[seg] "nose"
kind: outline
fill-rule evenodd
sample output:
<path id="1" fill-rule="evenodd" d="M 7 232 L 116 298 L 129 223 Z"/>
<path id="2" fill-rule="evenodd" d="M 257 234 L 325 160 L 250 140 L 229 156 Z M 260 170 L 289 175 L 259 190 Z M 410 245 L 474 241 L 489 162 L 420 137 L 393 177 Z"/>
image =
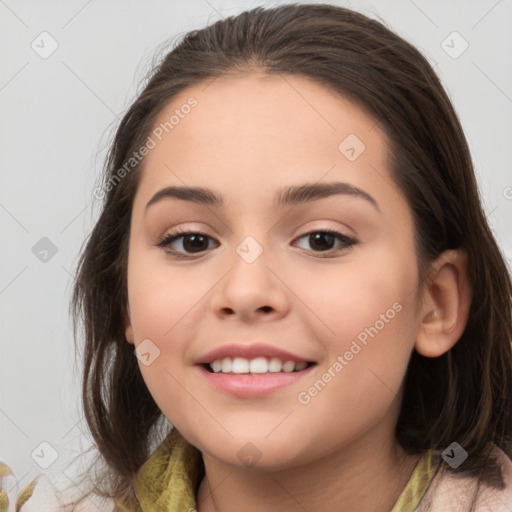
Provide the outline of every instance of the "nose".
<path id="1" fill-rule="evenodd" d="M 273 321 L 287 315 L 290 307 L 289 294 L 290 292 L 285 283 L 285 276 L 281 276 L 279 271 L 270 259 L 264 250 L 254 261 L 250 262 L 236 252 L 232 261 L 232 267 L 214 290 L 211 304 L 214 314 L 222 318 L 233 317 L 245 322 L 258 321 Z"/>

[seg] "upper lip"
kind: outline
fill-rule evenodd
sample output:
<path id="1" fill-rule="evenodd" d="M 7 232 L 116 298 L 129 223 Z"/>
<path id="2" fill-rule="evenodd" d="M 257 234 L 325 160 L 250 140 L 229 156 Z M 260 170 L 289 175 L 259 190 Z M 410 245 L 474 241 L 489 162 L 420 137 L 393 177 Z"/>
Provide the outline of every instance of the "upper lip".
<path id="1" fill-rule="evenodd" d="M 239 357 L 247 359 L 253 359 L 259 357 L 267 357 L 269 358 L 276 357 L 283 361 L 306 362 L 312 362 L 301 357 L 284 350 L 277 348 L 273 346 L 259 343 L 259 344 L 244 345 L 238 344 L 229 344 L 215 349 L 207 353 L 198 359 L 196 364 L 207 364 L 219 359 Z"/>

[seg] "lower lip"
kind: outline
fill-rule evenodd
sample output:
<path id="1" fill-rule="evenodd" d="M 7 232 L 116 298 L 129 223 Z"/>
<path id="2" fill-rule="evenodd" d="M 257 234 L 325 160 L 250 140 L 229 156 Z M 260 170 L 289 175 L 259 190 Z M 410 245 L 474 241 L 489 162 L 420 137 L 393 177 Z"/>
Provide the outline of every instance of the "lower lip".
<path id="1" fill-rule="evenodd" d="M 303 370 L 295 372 L 282 372 L 248 375 L 239 375 L 219 373 L 211 373 L 202 366 L 198 366 L 200 372 L 208 381 L 211 386 L 223 392 L 239 397 L 254 397 L 266 395 L 285 387 L 296 383 L 309 374 L 316 364 L 311 366 Z"/>

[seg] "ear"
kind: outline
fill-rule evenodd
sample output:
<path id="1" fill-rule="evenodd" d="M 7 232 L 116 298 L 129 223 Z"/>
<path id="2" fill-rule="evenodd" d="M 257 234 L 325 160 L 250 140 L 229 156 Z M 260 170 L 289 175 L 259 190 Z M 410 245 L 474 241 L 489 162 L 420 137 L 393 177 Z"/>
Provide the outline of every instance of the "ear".
<path id="1" fill-rule="evenodd" d="M 131 323 L 129 305 L 127 305 L 127 311 L 125 315 L 125 337 L 128 343 L 134 344 L 134 340 L 133 331 Z"/>
<path id="2" fill-rule="evenodd" d="M 472 299 L 472 288 L 467 271 L 467 258 L 465 252 L 461 250 L 446 250 L 432 263 L 428 278 L 424 284 L 423 303 L 420 307 L 420 322 L 416 339 L 415 348 L 421 355 L 428 357 L 438 357 L 452 348 L 461 337 L 467 323 Z"/>

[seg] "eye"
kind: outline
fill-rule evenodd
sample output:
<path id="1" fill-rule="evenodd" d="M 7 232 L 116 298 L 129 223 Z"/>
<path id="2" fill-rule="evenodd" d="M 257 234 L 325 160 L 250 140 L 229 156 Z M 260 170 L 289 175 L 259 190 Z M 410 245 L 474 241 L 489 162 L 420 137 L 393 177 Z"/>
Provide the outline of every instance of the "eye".
<path id="1" fill-rule="evenodd" d="M 312 231 L 303 235 L 296 240 L 306 238 L 307 243 L 311 245 L 313 252 L 321 252 L 331 254 L 340 252 L 348 249 L 357 242 L 355 240 L 335 230 L 325 229 L 327 230 L 322 230 Z M 337 247 L 332 247 L 337 240 L 341 244 Z"/>
<path id="2" fill-rule="evenodd" d="M 159 240 L 157 246 L 163 248 L 166 252 L 175 256 L 185 258 L 190 255 L 201 253 L 209 249 L 209 241 L 214 239 L 202 232 L 185 231 L 178 230 L 166 235 Z M 306 238 L 307 242 L 311 244 L 312 249 L 306 249 L 314 252 L 332 254 L 347 250 L 357 242 L 355 240 L 335 230 L 327 229 L 323 230 L 312 231 L 303 235 L 295 240 L 300 240 Z M 339 242 L 338 247 L 332 247 L 335 242 Z M 181 250 L 177 249 L 173 244 L 181 246 Z"/>
<path id="3" fill-rule="evenodd" d="M 208 249 L 208 241 L 213 239 L 207 235 L 201 232 L 183 231 L 178 230 L 165 236 L 159 240 L 157 245 L 162 248 L 167 252 L 180 257 L 185 257 L 189 254 L 199 253 Z M 181 239 L 183 239 L 176 245 L 180 246 L 185 251 L 184 253 L 171 246 Z"/>

